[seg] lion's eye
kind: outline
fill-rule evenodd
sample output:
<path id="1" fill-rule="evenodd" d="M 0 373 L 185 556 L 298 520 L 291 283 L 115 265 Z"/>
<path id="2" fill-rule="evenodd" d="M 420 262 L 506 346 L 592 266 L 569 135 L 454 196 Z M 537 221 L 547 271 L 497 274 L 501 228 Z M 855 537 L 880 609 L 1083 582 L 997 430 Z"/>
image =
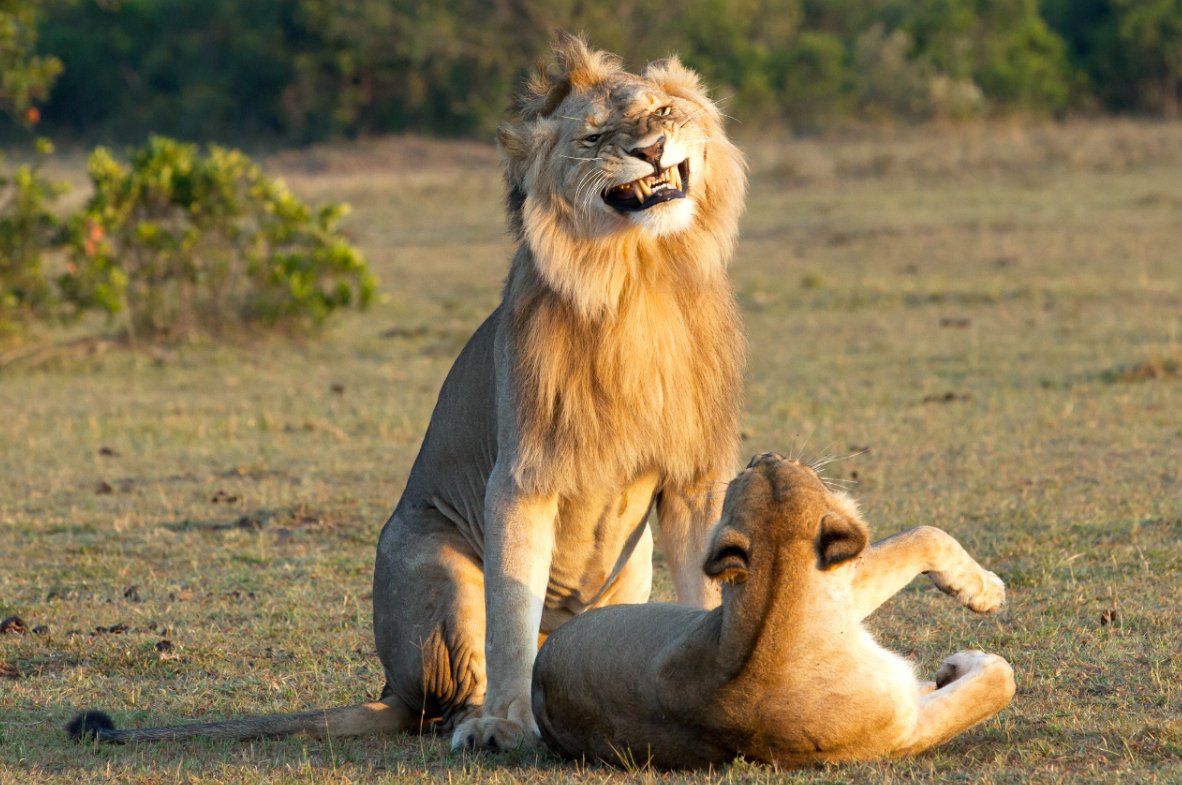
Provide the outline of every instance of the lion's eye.
<path id="1" fill-rule="evenodd" d="M 655 115 L 661 117 L 666 117 L 670 115 L 673 107 L 667 105 L 660 108 L 656 110 Z"/>
<path id="2" fill-rule="evenodd" d="M 590 134 L 592 135 L 585 136 L 582 141 L 585 143 L 592 144 L 600 140 L 603 134 Z"/>

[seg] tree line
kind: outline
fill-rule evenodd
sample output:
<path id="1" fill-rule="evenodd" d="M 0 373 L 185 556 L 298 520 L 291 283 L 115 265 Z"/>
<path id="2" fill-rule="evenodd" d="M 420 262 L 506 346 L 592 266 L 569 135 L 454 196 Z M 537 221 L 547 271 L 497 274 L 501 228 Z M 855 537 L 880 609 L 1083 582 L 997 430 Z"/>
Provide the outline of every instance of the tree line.
<path id="1" fill-rule="evenodd" d="M 673 51 L 702 73 L 727 111 L 749 125 L 772 121 L 807 131 L 846 121 L 960 119 L 1003 114 L 1058 116 L 1074 112 L 1122 112 L 1177 117 L 1182 97 L 1182 0 L 683 0 L 673 3 L 565 0 L 28 0 L 7 4 L 40 6 L 38 53 L 58 58 L 63 68 L 52 91 L 38 107 L 43 128 L 52 135 L 107 141 L 141 140 L 149 131 L 196 139 L 293 143 L 392 132 L 486 137 L 502 117 L 518 80 L 544 56 L 555 30 L 583 31 L 594 45 L 617 52 L 633 67 Z"/>

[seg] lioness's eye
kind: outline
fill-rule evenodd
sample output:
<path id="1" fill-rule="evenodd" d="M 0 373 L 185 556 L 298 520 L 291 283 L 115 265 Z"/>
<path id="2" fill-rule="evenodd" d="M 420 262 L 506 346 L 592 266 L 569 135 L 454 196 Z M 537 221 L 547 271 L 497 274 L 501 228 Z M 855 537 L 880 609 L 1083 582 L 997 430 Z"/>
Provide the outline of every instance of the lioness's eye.
<path id="1" fill-rule="evenodd" d="M 601 138 L 602 134 L 592 134 L 583 138 L 583 141 L 586 143 L 592 144 L 596 142 Z"/>

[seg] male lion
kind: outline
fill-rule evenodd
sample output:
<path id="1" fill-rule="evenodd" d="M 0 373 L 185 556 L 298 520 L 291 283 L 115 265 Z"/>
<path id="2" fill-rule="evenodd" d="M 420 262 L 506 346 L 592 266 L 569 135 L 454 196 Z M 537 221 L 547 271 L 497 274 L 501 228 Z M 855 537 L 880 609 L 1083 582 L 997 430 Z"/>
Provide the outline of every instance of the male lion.
<path id="1" fill-rule="evenodd" d="M 738 755 L 787 767 L 917 753 L 948 739 L 1005 708 L 1016 690 L 1010 666 L 999 656 L 964 650 L 946 659 L 931 683 L 917 682 L 910 662 L 878 646 L 860 622 L 922 571 L 944 592 L 979 614 L 997 610 L 1004 601 L 1004 583 L 975 562 L 951 536 L 930 526 L 913 529 L 867 547 L 868 533 L 851 498 L 829 491 L 810 467 L 768 453 L 755 459 L 730 487 L 705 560 L 704 573 L 724 583 L 721 606 L 711 611 L 659 604 L 608 608 L 588 613 L 557 630 L 542 647 L 534 667 L 533 706 L 544 740 L 560 753 L 621 764 L 650 763 L 662 768 L 691 768 L 726 763 Z"/>
<path id="2" fill-rule="evenodd" d="M 77 718 L 72 731 L 114 742 L 208 734 L 237 737 L 299 733 L 331 735 L 432 727 L 453 731 L 452 746 L 505 748 L 537 736 L 530 705 L 530 679 L 539 639 L 589 607 L 646 601 L 650 592 L 652 540 L 647 517 L 655 505 L 663 548 L 682 603 L 717 605 L 719 592 L 698 567 L 709 527 L 718 517 L 722 485 L 737 464 L 738 398 L 746 344 L 726 271 L 747 186 L 741 155 L 724 134 L 721 115 L 702 90 L 696 75 L 673 58 L 652 63 L 639 76 L 625 72 L 616 58 L 566 36 L 555 47 L 558 74 L 538 74 L 517 101 L 518 117 L 498 130 L 508 192 L 508 219 L 518 241 L 501 304 L 474 334 L 447 377 L 403 496 L 379 537 L 374 582 L 374 636 L 387 681 L 380 701 L 345 708 L 169 728 L 116 730 L 96 714 Z"/>

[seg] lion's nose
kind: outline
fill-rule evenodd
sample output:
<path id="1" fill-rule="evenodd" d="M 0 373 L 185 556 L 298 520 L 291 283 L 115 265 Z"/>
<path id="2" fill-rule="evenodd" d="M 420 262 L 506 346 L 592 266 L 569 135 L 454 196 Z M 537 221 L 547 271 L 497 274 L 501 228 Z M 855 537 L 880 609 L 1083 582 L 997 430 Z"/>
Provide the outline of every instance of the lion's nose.
<path id="1" fill-rule="evenodd" d="M 628 151 L 630 155 L 641 159 L 659 169 L 661 157 L 662 157 L 666 137 L 663 135 L 657 139 L 655 143 L 645 147 L 634 148 Z"/>

